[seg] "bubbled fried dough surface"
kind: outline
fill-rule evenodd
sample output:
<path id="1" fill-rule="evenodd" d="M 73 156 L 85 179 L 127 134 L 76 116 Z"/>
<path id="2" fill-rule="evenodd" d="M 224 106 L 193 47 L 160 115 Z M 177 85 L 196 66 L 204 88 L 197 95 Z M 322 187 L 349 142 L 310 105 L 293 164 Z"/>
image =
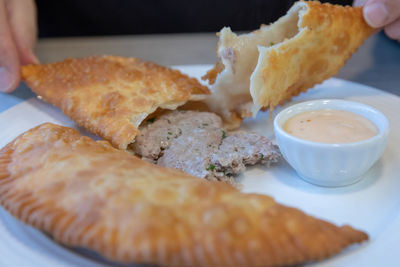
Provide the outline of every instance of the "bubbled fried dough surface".
<path id="1" fill-rule="evenodd" d="M 112 148 L 108 142 L 100 141 L 96 142 L 72 129 L 47 123 L 30 130 L 10 143 L 0 151 L 0 202 L 3 207 L 20 220 L 52 235 L 57 241 L 69 246 L 84 247 L 95 251 L 107 258 L 120 262 L 153 263 L 165 266 L 274 266 L 300 263 L 312 260 L 320 260 L 340 251 L 345 246 L 368 239 L 367 235 L 348 226 L 338 227 L 330 223 L 308 216 L 299 210 L 278 204 L 271 197 L 254 194 L 243 194 L 228 184 L 195 178 L 184 173 L 145 162 L 125 152 Z"/>
<path id="2" fill-rule="evenodd" d="M 178 106 L 183 104 L 196 95 L 208 94 L 209 90 L 195 79 L 187 76 L 178 71 L 136 58 L 127 58 L 112 56 L 97 56 L 77 59 L 67 59 L 57 63 L 28 65 L 22 67 L 22 78 L 32 90 L 46 101 L 62 109 L 62 111 L 81 126 L 111 142 L 117 148 L 124 149 L 133 141 L 138 132 L 138 126 L 143 119 L 158 107 L 174 109 Z"/>

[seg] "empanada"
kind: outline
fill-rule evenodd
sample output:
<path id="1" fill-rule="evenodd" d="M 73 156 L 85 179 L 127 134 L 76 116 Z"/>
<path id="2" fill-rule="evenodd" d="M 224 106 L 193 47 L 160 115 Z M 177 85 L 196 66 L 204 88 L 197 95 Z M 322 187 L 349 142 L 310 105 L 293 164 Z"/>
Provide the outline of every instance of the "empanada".
<path id="1" fill-rule="evenodd" d="M 153 263 L 166 266 L 272 266 L 294 264 L 326 258 L 347 246 L 368 239 L 367 235 L 348 226 L 338 227 L 330 223 L 309 216 L 298 210 L 278 204 L 270 197 L 256 194 L 243 194 L 228 184 L 195 178 L 179 171 L 165 168 L 145 162 L 130 154 L 114 148 L 106 141 L 94 141 L 72 129 L 47 123 L 26 132 L 0 150 L 0 204 L 13 215 L 26 223 L 46 232 L 65 245 L 91 249 L 110 259 L 122 262 Z"/>
<path id="2" fill-rule="evenodd" d="M 149 62 L 134 58 L 126 58 L 111 56 L 102 56 L 77 59 L 67 59 L 61 62 L 39 65 L 30 65 L 22 67 L 22 78 L 31 89 L 46 101 L 62 109 L 62 111 L 81 126 L 111 142 L 116 148 L 125 149 L 133 141 L 138 132 L 138 127 L 143 120 L 158 108 L 173 110 L 191 100 L 199 100 L 209 93 L 208 88 L 202 85 L 195 79 L 187 76 L 178 71 Z"/>
<path id="3" fill-rule="evenodd" d="M 237 35 L 228 28 L 223 28 L 219 34 L 219 41 L 217 49 L 217 55 L 220 61 L 203 78 L 208 79 L 212 87 L 212 95 L 208 97 L 206 101 L 210 109 L 224 116 L 226 120 L 239 117 L 255 116 L 259 109 L 268 107 L 272 110 L 275 106 L 286 101 L 337 73 L 347 60 L 373 31 L 364 20 L 361 8 L 328 4 L 322 4 L 316 1 L 302 1 L 294 4 L 287 14 L 271 25 L 263 25 L 260 29 L 248 34 Z"/>

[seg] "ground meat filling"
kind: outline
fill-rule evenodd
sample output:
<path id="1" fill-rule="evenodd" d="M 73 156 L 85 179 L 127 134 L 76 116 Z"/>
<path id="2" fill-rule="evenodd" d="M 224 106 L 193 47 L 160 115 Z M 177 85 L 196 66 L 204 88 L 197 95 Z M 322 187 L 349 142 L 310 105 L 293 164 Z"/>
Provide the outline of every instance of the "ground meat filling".
<path id="1" fill-rule="evenodd" d="M 216 114 L 207 112 L 183 111 L 174 111 L 163 115 L 155 119 L 148 119 L 140 128 L 140 135 L 137 136 L 135 143 L 131 144 L 130 148 L 144 159 L 163 166 L 179 169 L 192 175 L 213 180 L 231 181 L 232 177 L 244 171 L 247 165 L 254 165 L 259 163 L 268 165 L 276 161 L 281 157 L 277 146 L 273 144 L 266 138 L 255 133 L 241 132 L 229 133 L 222 129 L 222 121 Z"/>

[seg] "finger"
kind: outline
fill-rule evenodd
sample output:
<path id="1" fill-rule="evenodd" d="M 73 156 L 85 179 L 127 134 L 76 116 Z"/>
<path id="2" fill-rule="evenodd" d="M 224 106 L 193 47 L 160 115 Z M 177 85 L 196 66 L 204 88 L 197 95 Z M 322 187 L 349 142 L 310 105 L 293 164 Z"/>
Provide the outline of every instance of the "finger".
<path id="1" fill-rule="evenodd" d="M 372 27 L 376 28 L 380 28 L 385 26 L 397 20 L 400 16 L 400 0 L 368 0 L 363 9 L 364 17 L 367 23 Z"/>
<path id="2" fill-rule="evenodd" d="M 13 41 L 12 35 L 9 28 L 9 24 L 7 19 L 6 6 L 4 0 L 0 0 L 0 91 L 7 92 L 14 90 L 17 86 L 19 82 L 20 77 L 19 66 L 19 60 L 16 48 Z"/>
<path id="3" fill-rule="evenodd" d="M 399 19 L 385 27 L 385 31 L 386 35 L 393 39 L 399 41 L 400 43 L 400 19 Z"/>
<path id="4" fill-rule="evenodd" d="M 9 0 L 6 1 L 9 18 L 10 25 L 12 34 L 16 45 L 19 57 L 21 64 L 39 63 L 33 51 L 36 43 L 37 37 L 36 9 L 36 7 L 33 0 Z"/>

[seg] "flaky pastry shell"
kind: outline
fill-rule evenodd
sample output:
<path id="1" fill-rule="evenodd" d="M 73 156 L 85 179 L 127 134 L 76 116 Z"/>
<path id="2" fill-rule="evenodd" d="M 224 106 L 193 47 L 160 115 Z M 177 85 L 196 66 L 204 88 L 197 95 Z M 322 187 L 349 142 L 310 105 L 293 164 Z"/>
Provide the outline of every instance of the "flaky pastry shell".
<path id="1" fill-rule="evenodd" d="M 106 141 L 96 141 L 81 135 L 73 129 L 46 123 L 26 132 L 0 150 L 0 204 L 15 217 L 49 234 L 57 241 L 69 246 L 86 248 L 97 252 L 108 259 L 129 263 L 152 263 L 165 266 L 276 266 L 302 263 L 307 261 L 320 260 L 338 252 L 348 245 L 366 240 L 368 235 L 349 226 L 338 227 L 330 223 L 307 215 L 299 210 L 278 204 L 271 197 L 257 194 L 244 194 L 227 183 L 206 181 L 172 169 L 168 169 L 143 161 L 128 153 L 114 148 Z"/>
<path id="2" fill-rule="evenodd" d="M 22 67 L 22 79 L 32 90 L 46 101 L 58 107 L 79 125 L 109 141 L 116 147 L 120 149 L 126 149 L 138 133 L 138 127 L 144 119 L 158 108 L 173 110 L 191 100 L 199 100 L 209 93 L 208 88 L 202 85 L 195 79 L 183 74 L 179 71 L 135 58 L 127 58 L 112 56 L 96 56 L 77 59 L 66 59 L 60 62 L 45 64 L 35 64 Z"/>
<path id="3" fill-rule="evenodd" d="M 309 89 L 315 85 L 336 74 L 339 70 L 363 42 L 374 30 L 364 21 L 361 7 L 340 6 L 327 3 L 323 4 L 317 1 L 301 1 L 295 3 L 285 15 L 271 25 L 263 25 L 257 30 L 248 34 L 237 35 L 225 26 L 218 34 L 219 38 L 217 49 L 218 63 L 203 78 L 210 81 L 212 94 L 205 100 L 210 108 L 223 116 L 226 120 L 254 116 L 260 108 L 272 108 Z"/>

